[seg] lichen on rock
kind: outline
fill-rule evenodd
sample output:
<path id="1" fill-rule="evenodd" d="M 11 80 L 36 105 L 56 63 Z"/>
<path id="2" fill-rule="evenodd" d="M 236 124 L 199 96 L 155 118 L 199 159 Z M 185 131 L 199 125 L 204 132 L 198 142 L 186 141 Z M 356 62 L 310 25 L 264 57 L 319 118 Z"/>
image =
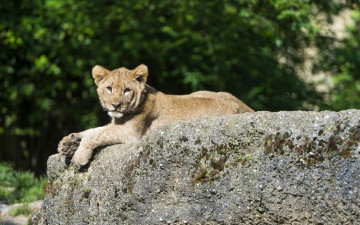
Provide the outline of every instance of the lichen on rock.
<path id="1" fill-rule="evenodd" d="M 39 224 L 220 224 L 360 224 L 360 121 L 360 110 L 348 110 L 339 112 L 260 112 L 200 119 L 182 123 L 170 124 L 159 129 L 150 131 L 139 143 L 109 146 L 98 151 L 88 166 L 79 171 L 60 155 L 56 154 L 49 158 L 47 171 L 49 180 L 46 196 L 40 211 L 33 216 L 32 223 Z"/>

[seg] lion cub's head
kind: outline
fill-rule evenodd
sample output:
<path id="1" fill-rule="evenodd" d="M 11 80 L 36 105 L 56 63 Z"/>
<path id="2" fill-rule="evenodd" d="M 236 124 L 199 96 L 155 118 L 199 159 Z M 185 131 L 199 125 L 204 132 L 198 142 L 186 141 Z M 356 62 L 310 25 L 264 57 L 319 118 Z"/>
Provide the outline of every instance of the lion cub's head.
<path id="1" fill-rule="evenodd" d="M 125 114 L 130 114 L 136 111 L 137 108 L 141 103 L 143 95 L 145 92 L 145 86 L 148 74 L 148 70 L 147 66 L 142 64 L 138 66 L 133 70 L 129 70 L 123 67 L 110 71 L 101 66 L 96 65 L 92 71 L 92 75 L 94 79 L 97 86 L 97 90 L 102 107 L 108 112 L 109 116 L 113 117 L 120 118 Z"/>

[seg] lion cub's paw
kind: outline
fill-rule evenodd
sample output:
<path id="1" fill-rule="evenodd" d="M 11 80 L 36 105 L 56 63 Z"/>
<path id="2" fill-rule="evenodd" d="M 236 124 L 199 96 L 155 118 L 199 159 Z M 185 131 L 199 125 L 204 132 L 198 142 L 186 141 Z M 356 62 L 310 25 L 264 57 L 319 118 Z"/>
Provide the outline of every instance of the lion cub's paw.
<path id="1" fill-rule="evenodd" d="M 58 148 L 58 152 L 66 156 L 72 156 L 78 148 L 81 141 L 81 139 L 78 134 L 76 134 L 74 133 L 64 137 L 59 143 Z"/>
<path id="2" fill-rule="evenodd" d="M 86 165 L 89 161 L 92 155 L 92 151 L 90 151 L 82 147 L 80 147 L 75 153 L 71 161 L 71 162 L 77 166 L 81 166 L 79 167 Z"/>

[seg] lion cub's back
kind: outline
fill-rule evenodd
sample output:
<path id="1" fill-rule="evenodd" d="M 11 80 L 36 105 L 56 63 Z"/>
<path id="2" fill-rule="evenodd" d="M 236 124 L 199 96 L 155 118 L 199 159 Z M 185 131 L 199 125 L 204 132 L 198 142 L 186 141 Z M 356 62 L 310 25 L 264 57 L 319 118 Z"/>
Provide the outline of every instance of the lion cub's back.
<path id="1" fill-rule="evenodd" d="M 161 121 L 165 123 L 170 122 L 181 121 L 211 116 L 234 114 L 249 112 L 254 112 L 254 111 L 237 98 L 230 94 L 225 92 L 198 91 L 188 95 L 168 95 L 161 93 L 158 97 L 160 112 L 159 122 Z"/>
<path id="2" fill-rule="evenodd" d="M 254 112 L 254 110 L 253 110 L 240 100 L 231 94 L 226 92 L 219 92 L 203 91 L 199 91 L 188 95 L 197 98 L 208 98 L 213 99 L 214 103 L 217 103 L 216 108 L 220 106 L 224 106 L 224 111 L 232 111 L 230 112 L 225 114 L 231 114 L 231 113 L 235 114 L 249 112 Z"/>

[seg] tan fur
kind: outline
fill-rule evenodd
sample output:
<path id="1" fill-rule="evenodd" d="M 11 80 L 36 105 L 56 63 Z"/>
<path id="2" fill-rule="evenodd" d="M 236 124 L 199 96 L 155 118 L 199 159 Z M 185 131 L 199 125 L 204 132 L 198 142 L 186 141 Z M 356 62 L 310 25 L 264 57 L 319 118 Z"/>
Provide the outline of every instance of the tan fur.
<path id="1" fill-rule="evenodd" d="M 179 121 L 184 121 L 192 119 L 211 116 L 242 113 L 254 111 L 238 99 L 228 93 L 222 92 L 217 93 L 206 91 L 201 91 L 186 95 L 168 95 L 154 89 L 146 84 L 148 73 L 148 68 L 144 65 L 140 65 L 133 70 L 129 70 L 123 67 L 112 71 L 110 71 L 100 66 L 94 66 L 92 73 L 93 77 L 97 86 L 97 90 L 102 107 L 112 116 L 112 122 L 106 126 L 90 129 L 79 133 L 71 134 L 63 138 L 58 147 L 58 151 L 67 156 L 74 155 L 72 161 L 76 165 L 86 165 L 93 153 L 93 149 L 99 146 L 121 143 L 131 143 L 140 139 L 148 131 L 166 124 Z"/>

